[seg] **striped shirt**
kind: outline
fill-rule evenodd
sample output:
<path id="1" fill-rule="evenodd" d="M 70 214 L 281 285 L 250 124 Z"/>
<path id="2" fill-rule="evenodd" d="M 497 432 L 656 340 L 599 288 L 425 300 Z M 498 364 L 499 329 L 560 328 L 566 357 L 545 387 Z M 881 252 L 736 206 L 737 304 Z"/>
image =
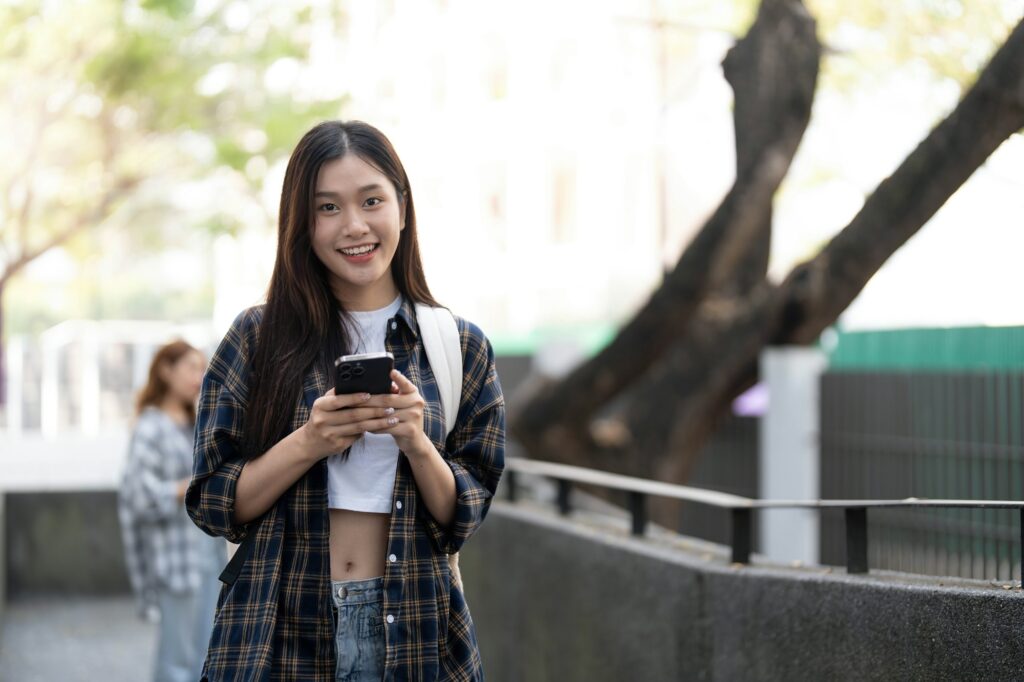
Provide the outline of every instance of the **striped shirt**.
<path id="1" fill-rule="evenodd" d="M 222 589 L 204 673 L 209 681 L 303 680 L 329 682 L 336 678 L 333 604 L 331 596 L 326 458 L 314 465 L 260 518 L 245 525 L 231 522 L 236 482 L 244 464 L 240 449 L 250 358 L 256 342 L 263 307 L 257 306 L 240 313 L 216 351 L 204 380 L 199 406 L 192 480 L 185 503 L 194 522 L 207 532 L 236 542 L 254 533 L 252 550 L 235 583 Z M 400 455 L 395 480 L 387 551 L 397 559 L 385 563 L 383 605 L 386 645 L 385 680 L 483 680 L 475 628 L 461 589 L 452 583 L 446 554 L 456 552 L 484 520 L 502 472 L 504 460 L 504 402 L 490 343 L 478 327 L 457 317 L 463 356 L 462 397 L 454 430 L 447 438 L 440 395 L 419 336 L 412 303 L 405 298 L 397 315 L 388 322 L 386 347 L 395 357 L 395 366 L 417 386 L 425 401 L 423 428 L 454 473 L 457 494 L 455 518 L 447 529 L 434 520 L 420 496 L 407 457 Z M 293 414 L 292 429 L 307 422 L 313 402 L 328 390 L 330 379 L 316 368 L 306 374 Z"/>
<path id="2" fill-rule="evenodd" d="M 156 592 L 163 590 L 180 593 L 198 589 L 202 577 L 226 562 L 226 542 L 205 536 L 191 523 L 177 492 L 179 482 L 189 477 L 192 465 L 193 427 L 178 425 L 160 409 L 150 406 L 141 412 L 133 429 L 119 492 L 118 509 L 129 577 L 143 616 L 149 616 L 156 607 Z"/>

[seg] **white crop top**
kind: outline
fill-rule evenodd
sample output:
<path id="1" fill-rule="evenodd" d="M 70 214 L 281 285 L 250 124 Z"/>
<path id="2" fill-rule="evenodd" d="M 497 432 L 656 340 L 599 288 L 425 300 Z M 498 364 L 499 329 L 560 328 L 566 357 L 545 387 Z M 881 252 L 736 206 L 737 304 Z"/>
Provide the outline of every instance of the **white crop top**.
<path id="1" fill-rule="evenodd" d="M 352 445 L 347 459 L 343 460 L 340 454 L 327 457 L 328 475 L 328 508 L 353 510 L 357 511 L 390 513 L 393 490 L 398 464 L 399 449 L 391 435 L 366 433 Z M 353 325 L 347 328 L 354 343 L 352 353 L 360 353 L 384 351 L 388 320 L 396 315 L 401 306 L 402 299 L 400 294 L 389 306 L 378 310 L 350 312 Z"/>

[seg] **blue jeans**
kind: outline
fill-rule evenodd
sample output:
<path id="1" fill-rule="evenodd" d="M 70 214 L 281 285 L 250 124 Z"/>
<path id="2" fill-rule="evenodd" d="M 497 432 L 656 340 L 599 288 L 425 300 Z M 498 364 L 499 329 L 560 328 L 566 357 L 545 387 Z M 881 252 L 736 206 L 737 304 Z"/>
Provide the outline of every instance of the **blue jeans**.
<path id="1" fill-rule="evenodd" d="M 383 677 L 386 653 L 383 617 L 383 576 L 359 580 L 331 581 L 335 611 L 336 655 L 336 682 L 379 682 Z"/>
<path id="2" fill-rule="evenodd" d="M 217 577 L 219 573 L 218 567 L 213 565 L 203 574 L 200 588 L 194 591 L 174 592 L 164 589 L 158 590 L 158 602 L 161 614 L 154 668 L 154 682 L 194 682 L 199 679 L 206 655 L 213 624 L 215 607 L 221 585 Z"/>

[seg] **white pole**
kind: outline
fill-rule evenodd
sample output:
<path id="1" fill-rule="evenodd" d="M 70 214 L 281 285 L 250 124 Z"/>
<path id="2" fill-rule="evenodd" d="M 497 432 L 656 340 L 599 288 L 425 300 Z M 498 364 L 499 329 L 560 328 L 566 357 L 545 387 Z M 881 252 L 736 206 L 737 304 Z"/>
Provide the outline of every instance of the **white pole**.
<path id="1" fill-rule="evenodd" d="M 762 499 L 818 499 L 820 495 L 819 470 L 819 394 L 820 378 L 827 365 L 826 357 L 819 349 L 804 347 L 778 347 L 765 350 L 761 356 L 761 373 L 769 392 L 769 409 L 762 419 L 759 454 L 759 492 Z M 766 510 L 759 513 L 760 525 L 761 553 L 772 561 L 814 564 L 819 563 L 819 519 L 816 510 Z"/>
<path id="2" fill-rule="evenodd" d="M 42 380 L 40 404 L 41 420 L 41 430 L 44 438 L 48 440 L 55 438 L 58 430 L 59 410 L 59 379 L 60 337 L 54 334 L 43 333 L 42 338 Z"/>
<path id="3" fill-rule="evenodd" d="M 82 348 L 81 389 L 81 427 L 84 435 L 92 437 L 98 435 L 100 420 L 100 355 L 97 323 L 90 323 L 83 331 L 81 338 Z"/>
<path id="4" fill-rule="evenodd" d="M 25 340 L 22 335 L 9 337 L 6 348 L 6 359 L 7 377 L 6 394 L 7 416 L 7 432 L 14 437 L 22 432 L 24 419 L 23 409 L 24 367 Z"/>

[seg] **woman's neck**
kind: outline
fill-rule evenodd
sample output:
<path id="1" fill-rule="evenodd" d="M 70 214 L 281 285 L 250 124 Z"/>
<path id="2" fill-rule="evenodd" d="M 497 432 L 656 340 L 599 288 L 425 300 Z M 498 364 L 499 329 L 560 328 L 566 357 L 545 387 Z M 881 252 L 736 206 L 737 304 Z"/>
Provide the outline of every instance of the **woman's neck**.
<path id="1" fill-rule="evenodd" d="M 171 396 L 167 396 L 158 406 L 160 410 L 164 412 L 176 423 L 183 425 L 189 424 L 189 415 L 185 407 L 181 401 Z"/>
<path id="2" fill-rule="evenodd" d="M 350 289 L 335 293 L 346 310 L 356 312 L 377 310 L 388 307 L 400 293 L 393 281 L 389 281 L 385 284 L 369 289 L 363 289 L 354 291 Z"/>

